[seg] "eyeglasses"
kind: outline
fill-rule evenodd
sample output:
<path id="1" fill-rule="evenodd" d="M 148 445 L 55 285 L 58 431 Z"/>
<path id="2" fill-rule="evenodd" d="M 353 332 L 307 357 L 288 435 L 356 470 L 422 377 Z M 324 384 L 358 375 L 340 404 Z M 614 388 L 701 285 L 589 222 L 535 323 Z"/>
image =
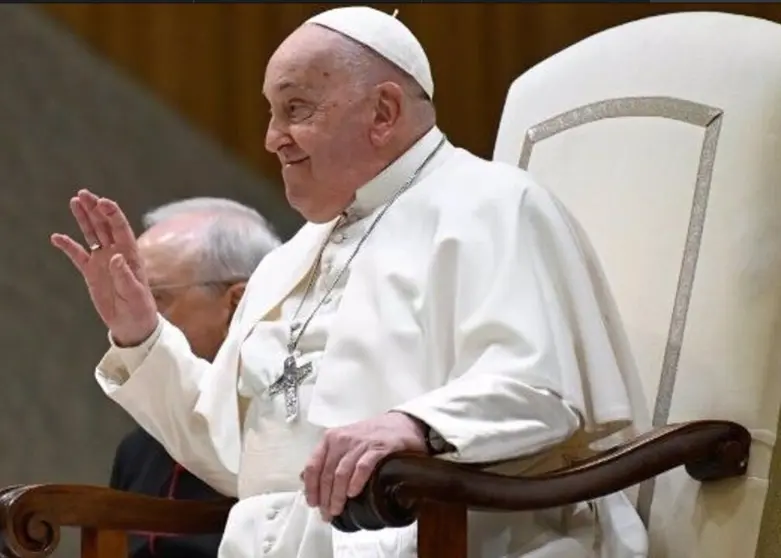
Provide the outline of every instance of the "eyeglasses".
<path id="1" fill-rule="evenodd" d="M 150 291 L 172 290 L 200 286 L 229 286 L 240 282 L 244 282 L 249 279 L 245 277 L 236 278 L 220 280 L 201 281 L 177 283 L 164 283 L 162 284 L 150 285 Z"/>

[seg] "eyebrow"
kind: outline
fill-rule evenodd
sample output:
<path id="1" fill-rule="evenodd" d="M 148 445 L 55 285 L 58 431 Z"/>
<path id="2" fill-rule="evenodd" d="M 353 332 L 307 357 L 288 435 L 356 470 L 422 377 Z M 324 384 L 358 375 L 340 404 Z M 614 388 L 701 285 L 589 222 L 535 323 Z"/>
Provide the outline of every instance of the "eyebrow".
<path id="1" fill-rule="evenodd" d="M 307 86 L 298 82 L 291 80 L 286 78 L 278 82 L 271 84 L 270 87 L 272 89 L 276 92 L 283 92 L 290 89 L 299 90 L 305 92 L 311 90 L 311 86 Z"/>
<path id="2" fill-rule="evenodd" d="M 269 85 L 268 87 L 264 87 L 262 92 L 264 97 L 268 98 L 269 89 L 275 92 L 283 92 L 288 89 L 296 88 L 297 86 L 295 83 L 289 80 L 283 80 L 283 81 Z"/>
<path id="3" fill-rule="evenodd" d="M 300 86 L 289 80 L 284 80 L 275 87 L 279 91 L 285 91 L 283 90 L 299 87 L 300 89 Z"/>

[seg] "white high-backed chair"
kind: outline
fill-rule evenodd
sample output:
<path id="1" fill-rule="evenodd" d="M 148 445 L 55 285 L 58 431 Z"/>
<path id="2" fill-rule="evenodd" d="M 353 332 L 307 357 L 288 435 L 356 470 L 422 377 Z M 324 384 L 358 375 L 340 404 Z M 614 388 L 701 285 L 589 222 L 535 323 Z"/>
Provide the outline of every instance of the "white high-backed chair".
<path id="1" fill-rule="evenodd" d="M 519 77 L 509 89 L 493 158 L 528 169 L 541 184 L 554 192 L 584 227 L 602 261 L 626 327 L 655 425 L 708 418 L 726 419 L 744 425 L 753 435 L 747 477 L 706 486 L 692 480 L 679 468 L 641 485 L 637 505 L 649 526 L 652 558 L 742 558 L 754 555 L 765 498 L 781 398 L 781 140 L 781 24 L 737 15 L 701 12 L 669 14 L 636 21 L 594 35 L 549 58 Z"/>

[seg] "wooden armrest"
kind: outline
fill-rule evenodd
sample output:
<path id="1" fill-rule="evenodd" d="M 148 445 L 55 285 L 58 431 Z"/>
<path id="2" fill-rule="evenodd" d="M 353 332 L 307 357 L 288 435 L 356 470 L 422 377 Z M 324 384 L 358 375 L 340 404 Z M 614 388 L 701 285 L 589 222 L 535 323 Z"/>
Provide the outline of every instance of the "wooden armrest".
<path id="1" fill-rule="evenodd" d="M 334 527 L 345 532 L 407 526 L 416 520 L 422 504 L 433 502 L 441 504 L 456 504 L 467 508 L 497 511 L 526 511 L 557 507 L 598 498 L 622 490 L 682 465 L 693 478 L 702 482 L 714 481 L 745 474 L 748 462 L 751 439 L 749 432 L 740 425 L 725 421 L 696 421 L 666 426 L 586 460 L 546 474 L 530 477 L 508 476 L 479 470 L 486 465 L 463 465 L 416 454 L 398 454 L 387 457 L 378 466 L 361 494 L 348 502 L 343 513 L 333 521 Z"/>
<path id="2" fill-rule="evenodd" d="M 5 554 L 21 558 L 45 557 L 52 553 L 59 543 L 60 527 L 77 527 L 116 531 L 139 531 L 178 534 L 222 533 L 234 500 L 228 498 L 210 501 L 181 501 L 143 496 L 96 486 L 44 484 L 40 485 L 12 486 L 0 490 L 0 533 L 5 546 L 0 545 Z"/>

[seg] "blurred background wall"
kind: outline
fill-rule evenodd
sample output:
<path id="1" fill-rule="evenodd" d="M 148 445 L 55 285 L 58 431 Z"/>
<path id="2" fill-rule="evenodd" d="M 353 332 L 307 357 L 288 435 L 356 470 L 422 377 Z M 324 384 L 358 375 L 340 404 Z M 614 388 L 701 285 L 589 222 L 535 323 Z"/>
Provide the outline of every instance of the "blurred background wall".
<path id="1" fill-rule="evenodd" d="M 283 237 L 292 234 L 300 222 L 284 204 L 276 160 L 262 149 L 268 110 L 260 92 L 265 63 L 279 42 L 302 21 L 325 6 L 290 4 L 73 4 L 0 6 L 0 310 L 0 346 L 4 359 L 0 380 L 0 485 L 31 482 L 105 483 L 116 443 L 131 424 L 122 411 L 104 399 L 92 378 L 92 368 L 105 348 L 105 333 L 94 316 L 82 283 L 63 256 L 49 247 L 48 236 L 52 231 L 75 232 L 66 203 L 77 187 L 88 186 L 119 200 L 135 223 L 149 206 L 192 195 L 225 195 L 255 206 L 273 221 Z M 671 11 L 702 10 L 729 11 L 781 21 L 781 6 L 772 4 L 600 4 L 419 4 L 380 5 L 387 10 L 400 7 L 399 17 L 421 38 L 433 65 L 440 125 L 454 142 L 489 157 L 507 89 L 512 80 L 534 64 L 590 34 L 635 19 Z M 75 539 L 67 537 L 57 556 L 76 555 Z"/>
<path id="2" fill-rule="evenodd" d="M 264 151 L 263 144 L 268 108 L 260 92 L 265 63 L 281 40 L 307 17 L 336 4 L 214 4 L 206 5 L 61 4 L 44 6 L 44 10 L 129 74 L 259 172 L 277 177 L 276 159 Z M 531 66 L 588 35 L 628 21 L 657 14 L 680 11 L 727 11 L 781 21 L 781 5 L 762 3 L 732 4 L 618 4 L 610 5 L 545 3 L 383 4 L 374 6 L 390 12 L 399 7 L 399 16 L 421 40 L 431 60 L 436 86 L 435 98 L 441 125 L 453 141 L 483 156 L 490 156 L 506 91 L 511 81 Z"/>

